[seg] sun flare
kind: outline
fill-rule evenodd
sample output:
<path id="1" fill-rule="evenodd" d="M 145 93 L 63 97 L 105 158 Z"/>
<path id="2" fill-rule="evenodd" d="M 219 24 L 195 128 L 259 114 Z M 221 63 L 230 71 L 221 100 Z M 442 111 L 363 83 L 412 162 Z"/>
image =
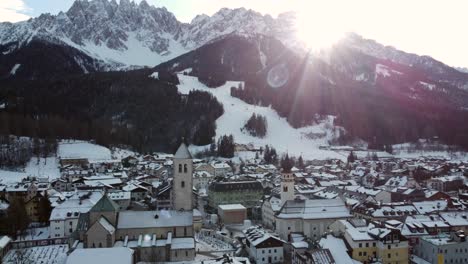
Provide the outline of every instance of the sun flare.
<path id="1" fill-rule="evenodd" d="M 345 29 L 332 21 L 325 21 L 319 17 L 309 14 L 303 13 L 299 13 L 297 17 L 296 28 L 296 34 L 298 39 L 303 42 L 307 49 L 319 51 L 325 49 L 332 47 L 332 45 L 339 41 L 345 34 Z"/>

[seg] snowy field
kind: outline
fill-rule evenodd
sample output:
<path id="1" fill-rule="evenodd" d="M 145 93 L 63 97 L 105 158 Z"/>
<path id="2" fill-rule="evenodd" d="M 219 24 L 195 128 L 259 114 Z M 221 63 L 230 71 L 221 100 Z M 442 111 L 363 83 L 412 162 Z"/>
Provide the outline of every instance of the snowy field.
<path id="1" fill-rule="evenodd" d="M 38 163 L 37 157 L 33 157 L 27 164 L 25 168 L 19 169 L 18 171 L 14 171 L 0 170 L 0 183 L 12 183 L 20 181 L 27 176 L 42 177 L 51 179 L 55 179 L 60 177 L 60 173 L 56 157 L 48 157 L 47 159 L 41 158 Z"/>
<path id="2" fill-rule="evenodd" d="M 418 143 L 405 143 L 401 144 L 393 145 L 394 156 L 400 158 L 413 158 L 426 157 L 443 158 L 455 161 L 468 161 L 468 153 L 464 151 L 458 151 L 457 147 L 451 146 L 436 142 L 429 142 L 423 139 L 419 139 Z"/>
<path id="3" fill-rule="evenodd" d="M 281 117 L 270 107 L 265 107 L 247 104 L 241 100 L 230 95 L 230 87 L 238 87 L 239 83 L 231 81 L 220 87 L 216 88 L 209 88 L 203 84 L 195 77 L 179 74 L 180 85 L 178 85 L 179 92 L 183 94 L 187 94 L 192 90 L 200 90 L 210 92 L 223 104 L 225 112 L 217 121 L 216 137 L 218 138 L 223 135 L 233 134 L 236 143 L 247 144 L 251 143 L 258 147 L 263 146 L 268 144 L 272 145 L 281 153 L 287 152 L 296 156 L 302 155 L 305 159 L 319 159 L 332 158 L 345 159 L 346 157 L 333 151 L 319 149 L 319 145 L 328 145 L 328 141 L 333 138 L 331 129 L 333 119 L 330 117 L 322 123 L 297 129 L 292 127 L 285 119 Z M 268 125 L 268 130 L 265 138 L 257 138 L 241 131 L 241 129 L 253 113 L 261 114 L 266 117 Z"/>
<path id="4" fill-rule="evenodd" d="M 32 263 L 55 264 L 65 264 L 67 255 L 65 254 L 68 250 L 68 245 L 53 245 L 51 246 L 47 246 L 27 248 L 18 250 L 10 250 L 8 254 L 3 258 L 3 263 L 7 264 L 22 263 Z"/>
<path id="5" fill-rule="evenodd" d="M 99 145 L 94 144 L 84 141 L 60 141 L 57 152 L 57 156 L 61 158 L 86 158 L 90 161 L 108 160 L 112 159 L 111 151 L 107 148 Z"/>

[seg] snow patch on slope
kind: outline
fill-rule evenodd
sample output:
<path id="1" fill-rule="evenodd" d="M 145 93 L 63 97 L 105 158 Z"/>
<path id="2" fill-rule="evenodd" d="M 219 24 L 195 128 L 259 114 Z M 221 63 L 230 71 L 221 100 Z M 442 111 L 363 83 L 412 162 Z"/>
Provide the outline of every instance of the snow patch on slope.
<path id="1" fill-rule="evenodd" d="M 376 68 L 375 71 L 377 75 L 381 75 L 385 77 L 387 77 L 391 76 L 391 73 L 399 75 L 400 75 L 404 74 L 400 72 L 392 69 L 385 65 L 381 64 L 376 64 Z"/>
<path id="2" fill-rule="evenodd" d="M 430 90 L 433 90 L 436 86 L 435 84 L 425 83 L 427 82 L 420 81 L 419 83 L 424 87 Z"/>
<path id="3" fill-rule="evenodd" d="M 217 127 L 216 132 L 216 138 L 226 135 L 232 134 L 234 136 L 236 143 L 245 144 L 253 144 L 258 147 L 268 144 L 273 145 L 279 152 L 292 154 L 297 156 L 301 155 L 305 158 L 310 159 L 315 159 L 334 158 L 345 159 L 346 157 L 333 151 L 318 149 L 322 145 L 328 145 L 328 141 L 334 137 L 332 127 L 333 117 L 328 117 L 324 122 L 314 125 L 296 129 L 291 126 L 285 118 L 279 116 L 276 111 L 269 107 L 250 105 L 241 100 L 230 95 L 230 87 L 238 87 L 239 82 L 229 81 L 223 86 L 216 88 L 210 88 L 199 82 L 196 77 L 179 74 L 180 83 L 178 87 L 179 92 L 183 94 L 187 94 L 192 90 L 199 90 L 208 92 L 214 95 L 223 105 L 225 112 L 216 122 Z M 268 126 L 267 135 L 263 138 L 254 137 L 240 130 L 253 113 L 260 114 L 266 117 Z"/>
<path id="4" fill-rule="evenodd" d="M 21 66 L 21 64 L 15 64 L 11 70 L 10 73 L 10 75 L 15 75 L 17 71 Z"/>
<path id="5" fill-rule="evenodd" d="M 172 59 L 189 51 L 173 38 L 173 36 L 167 33 L 162 34 L 168 41 L 168 48 L 166 52 L 159 54 L 153 51 L 148 47 L 142 41 L 138 40 L 138 33 L 132 32 L 128 33 L 128 37 L 124 44 L 127 48 L 117 49 L 111 49 L 104 45 L 98 45 L 90 41 L 86 41 L 83 45 L 79 45 L 69 39 L 63 38 L 62 40 L 67 44 L 84 52 L 90 56 L 104 61 L 110 64 L 120 64 L 125 66 L 123 68 L 132 66 L 149 67 L 153 67 L 159 64 Z"/>

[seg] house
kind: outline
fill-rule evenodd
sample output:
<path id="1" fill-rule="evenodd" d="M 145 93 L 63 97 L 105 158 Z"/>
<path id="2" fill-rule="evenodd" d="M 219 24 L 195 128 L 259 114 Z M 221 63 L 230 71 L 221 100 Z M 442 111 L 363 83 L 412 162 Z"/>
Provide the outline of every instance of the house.
<path id="1" fill-rule="evenodd" d="M 260 201 L 263 195 L 263 188 L 261 183 L 257 181 L 236 181 L 234 182 L 214 182 L 209 186 L 208 191 L 208 202 L 211 207 L 216 208 L 221 204 L 235 204 L 239 203 L 243 205 L 248 208 L 251 208 L 257 205 Z"/>
<path id="2" fill-rule="evenodd" d="M 281 204 L 281 199 L 274 196 L 271 197 L 266 199 L 265 200 L 262 204 L 262 225 L 267 228 L 274 229 L 276 225 L 275 220 L 275 215 L 280 211 L 282 203 Z"/>
<path id="3" fill-rule="evenodd" d="M 266 232 L 263 228 L 256 226 L 247 229 L 243 231 L 246 238 L 246 247 L 249 254 L 250 259 L 259 264 L 274 263 L 284 263 L 284 259 L 283 250 L 284 241 Z"/>
<path id="4" fill-rule="evenodd" d="M 193 184 L 195 188 L 199 190 L 202 189 L 206 189 L 209 185 L 210 183 L 213 179 L 214 178 L 212 174 L 206 171 L 195 171 L 193 175 Z"/>
<path id="5" fill-rule="evenodd" d="M 242 224 L 245 222 L 243 221 L 247 219 L 247 209 L 243 206 L 240 204 L 227 204 L 223 205 L 219 205 L 218 208 L 218 214 L 222 223 L 227 224 Z"/>
<path id="6" fill-rule="evenodd" d="M 408 248 L 409 248 L 408 241 L 401 233 L 399 229 L 394 229 L 386 228 L 378 226 L 373 226 L 371 223 L 368 228 L 368 234 L 372 237 L 377 240 L 376 249 L 376 258 L 383 264 L 404 263 L 408 263 L 409 259 Z"/>
<path id="7" fill-rule="evenodd" d="M 351 216 L 344 202 L 340 199 L 330 199 L 325 202 L 321 199 L 309 200 L 299 200 L 289 200 L 285 202 L 280 211 L 276 216 L 276 230 L 282 239 L 289 241 L 291 233 L 301 233 L 312 239 L 317 239 L 329 230 L 329 226 L 337 220 L 350 218 Z"/>
<path id="8" fill-rule="evenodd" d="M 76 231 L 79 219 L 82 213 L 86 213 L 100 200 L 103 195 L 100 191 L 79 191 L 71 197 L 56 206 L 52 211 L 49 219 L 50 225 L 50 238 L 58 238 L 69 237 Z"/>
<path id="9" fill-rule="evenodd" d="M 109 191 L 107 194 L 111 200 L 112 200 L 118 205 L 120 210 L 127 210 L 130 205 L 131 197 L 131 192 L 120 190 L 112 190 L 114 191 Z"/>
<path id="10" fill-rule="evenodd" d="M 351 251 L 351 257 L 356 260 L 363 262 L 369 261 L 369 260 L 377 257 L 377 240 L 368 233 L 368 226 L 365 220 L 353 218 L 349 220 L 339 220 L 334 223 L 329 228 L 334 231 L 334 234 L 338 235 L 342 235 L 348 247 Z"/>
<path id="11" fill-rule="evenodd" d="M 441 177 L 433 178 L 428 181 L 427 180 L 427 185 L 430 189 L 437 190 L 441 192 L 459 191 L 458 190 L 463 187 L 464 181 L 464 180 L 462 176 L 458 175 L 453 175 L 451 176 L 445 176 Z"/>
<path id="12" fill-rule="evenodd" d="M 441 234 L 433 236 L 425 236 L 421 237 L 419 243 L 415 245 L 413 253 L 415 255 L 429 263 L 468 263 L 468 242 L 463 231 L 455 232 L 451 234 Z"/>

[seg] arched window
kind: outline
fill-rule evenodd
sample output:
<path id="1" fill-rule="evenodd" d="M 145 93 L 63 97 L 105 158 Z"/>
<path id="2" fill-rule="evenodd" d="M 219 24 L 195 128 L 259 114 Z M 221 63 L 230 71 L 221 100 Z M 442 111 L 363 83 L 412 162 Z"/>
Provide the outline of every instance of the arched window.
<path id="1" fill-rule="evenodd" d="M 179 173 L 182 173 L 182 164 L 179 164 Z"/>
<path id="2" fill-rule="evenodd" d="M 283 192 L 287 192 L 288 190 L 288 186 L 283 186 Z"/>
<path id="3" fill-rule="evenodd" d="M 187 173 L 187 164 L 184 164 L 184 173 Z"/>
<path id="4" fill-rule="evenodd" d="M 184 188 L 185 186 L 185 181 L 181 181 L 181 187 Z"/>

